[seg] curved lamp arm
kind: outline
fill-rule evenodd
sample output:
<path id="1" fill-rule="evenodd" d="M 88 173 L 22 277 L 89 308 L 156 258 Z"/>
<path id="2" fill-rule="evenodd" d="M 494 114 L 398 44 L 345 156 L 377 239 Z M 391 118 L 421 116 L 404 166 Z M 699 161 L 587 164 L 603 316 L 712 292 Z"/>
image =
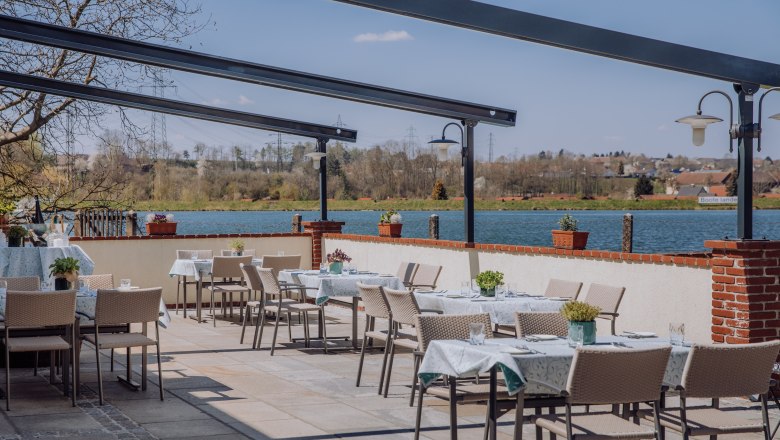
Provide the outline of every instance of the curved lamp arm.
<path id="1" fill-rule="evenodd" d="M 761 133 L 762 127 L 761 129 L 762 117 L 762 104 L 764 99 L 766 95 L 774 91 L 780 90 L 780 87 L 774 87 L 768 89 L 764 92 L 759 100 L 758 124 L 758 142 L 757 151 L 761 152 Z"/>
<path id="2" fill-rule="evenodd" d="M 733 152 L 733 140 L 736 136 L 736 132 L 734 131 L 733 116 L 733 102 L 730 96 L 726 93 L 722 91 L 717 90 L 713 90 L 703 95 L 700 100 L 698 104 L 697 110 L 697 114 L 701 116 L 702 112 L 701 108 L 704 100 L 707 96 L 714 94 L 719 94 L 723 96 L 728 100 L 730 108 L 729 114 L 730 120 L 729 128 L 730 140 L 730 152 Z"/>
<path id="3" fill-rule="evenodd" d="M 464 143 L 465 141 L 464 136 L 464 131 L 460 123 L 450 122 L 443 127 L 442 134 L 442 139 L 445 139 L 445 135 L 446 129 L 450 126 L 456 126 L 460 130 L 461 136 L 461 148 L 462 164 L 465 159 L 466 149 Z"/>

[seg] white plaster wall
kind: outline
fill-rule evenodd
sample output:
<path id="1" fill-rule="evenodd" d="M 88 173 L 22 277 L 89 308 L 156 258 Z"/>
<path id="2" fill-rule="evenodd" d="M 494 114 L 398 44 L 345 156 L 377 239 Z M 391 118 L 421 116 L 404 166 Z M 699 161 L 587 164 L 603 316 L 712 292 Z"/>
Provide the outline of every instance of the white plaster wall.
<path id="1" fill-rule="evenodd" d="M 634 330 L 651 331 L 667 336 L 669 322 L 684 322 L 686 326 L 686 339 L 702 342 L 710 342 L 711 312 L 711 269 L 646 263 L 635 263 L 545 255 L 530 255 L 402 244 L 355 241 L 328 237 L 324 239 L 323 249 L 326 254 L 338 247 L 346 252 L 360 269 L 395 273 L 401 261 L 443 265 L 439 283 L 440 288 L 459 289 L 461 281 L 469 280 L 482 270 L 497 270 L 503 272 L 507 282 L 516 282 L 519 288 L 528 292 L 542 293 L 549 279 L 556 278 L 584 282 L 582 295 L 592 282 L 626 287 L 616 330 Z M 609 332 L 609 323 L 599 319 L 599 334 Z"/>
<path id="2" fill-rule="evenodd" d="M 134 285 L 145 287 L 163 286 L 163 298 L 168 305 L 176 302 L 176 277 L 169 277 L 168 273 L 176 257 L 176 249 L 212 249 L 217 256 L 221 250 L 228 248 L 228 243 L 234 238 L 207 238 L 187 238 L 116 240 L 73 241 L 82 248 L 95 263 L 94 274 L 113 273 L 116 284 L 123 278 L 130 278 Z M 298 237 L 241 237 L 247 249 L 256 249 L 256 256 L 275 255 L 281 250 L 288 255 L 300 254 L 303 267 L 309 267 L 311 260 L 311 237 L 306 236 Z M 188 289 L 188 301 L 194 302 L 194 293 Z"/>

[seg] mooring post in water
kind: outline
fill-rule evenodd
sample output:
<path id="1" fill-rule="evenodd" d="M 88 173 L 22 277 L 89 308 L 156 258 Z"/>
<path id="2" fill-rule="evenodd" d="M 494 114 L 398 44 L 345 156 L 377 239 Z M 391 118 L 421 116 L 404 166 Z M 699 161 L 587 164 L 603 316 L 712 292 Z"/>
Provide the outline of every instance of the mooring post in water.
<path id="1" fill-rule="evenodd" d="M 302 230 L 302 216 L 299 214 L 294 214 L 292 220 L 292 232 L 295 233 L 300 233 Z"/>
<path id="2" fill-rule="evenodd" d="M 135 236 L 140 235 L 138 226 L 137 221 L 137 213 L 131 210 L 126 214 L 125 225 L 125 231 L 127 236 Z M 119 234 L 122 232 L 120 231 L 117 233 Z"/>
<path id="3" fill-rule="evenodd" d="M 630 253 L 633 252 L 633 215 L 629 213 L 625 213 L 623 217 L 622 240 L 622 252 Z"/>
<path id="4" fill-rule="evenodd" d="M 439 240 L 439 216 L 436 214 L 432 214 L 429 219 L 429 238 Z"/>

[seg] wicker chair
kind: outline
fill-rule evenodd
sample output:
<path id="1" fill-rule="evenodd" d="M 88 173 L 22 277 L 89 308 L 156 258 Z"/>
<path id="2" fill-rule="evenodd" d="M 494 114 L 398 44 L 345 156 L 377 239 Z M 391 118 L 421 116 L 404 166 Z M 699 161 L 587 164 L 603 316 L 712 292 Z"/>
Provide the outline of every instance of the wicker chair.
<path id="1" fill-rule="evenodd" d="M 565 414 L 554 414 L 537 416 L 535 422 L 537 426 L 559 436 L 569 439 L 585 440 L 590 439 L 657 439 L 659 434 L 658 411 L 663 379 L 671 351 L 669 346 L 647 349 L 626 349 L 616 350 L 580 347 L 576 351 L 569 374 L 566 389 L 560 392 L 566 397 Z M 603 404 L 629 404 L 641 402 L 653 402 L 654 426 L 642 426 L 609 412 L 593 412 L 572 414 L 572 405 Z"/>
<path id="2" fill-rule="evenodd" d="M 76 298 L 76 290 L 50 292 L 32 291 L 12 291 L 8 290 L 6 301 L 4 343 L 5 349 L 6 383 L 6 409 L 10 411 L 10 352 L 31 352 L 48 351 L 53 352 L 67 350 L 71 360 L 70 364 L 74 365 L 76 343 L 73 328 L 75 322 Z M 59 336 L 49 336 L 11 337 L 10 330 L 14 328 L 46 327 L 59 326 L 69 328 L 69 340 Z M 76 378 L 76 368 L 71 368 L 71 384 L 75 384 Z M 75 393 L 71 386 L 70 393 L 73 407 L 75 407 Z"/>
<path id="3" fill-rule="evenodd" d="M 112 274 L 97 274 L 95 275 L 83 275 L 79 276 L 79 280 L 83 280 L 87 288 L 95 290 L 102 289 L 114 289 L 114 279 Z"/>
<path id="4" fill-rule="evenodd" d="M 405 262 L 401 262 L 398 269 L 396 276 L 403 282 L 404 286 L 408 288 L 412 286 L 412 281 L 419 267 L 418 263 Z"/>
<path id="5" fill-rule="evenodd" d="M 776 361 L 780 347 L 780 341 L 775 340 L 770 342 L 733 345 L 694 345 L 689 353 L 683 373 L 682 384 L 678 388 L 680 395 L 680 408 L 664 408 L 658 416 L 662 429 L 668 428 L 682 434 L 684 440 L 694 436 L 709 436 L 713 438 L 720 434 L 730 434 L 763 433 L 767 440 L 771 435 L 767 410 L 767 394 L 773 366 Z M 754 420 L 718 409 L 718 398 L 759 395 L 761 402 L 762 420 Z M 688 407 L 687 398 L 712 399 L 712 406 Z M 641 412 L 644 417 L 648 417 L 647 412 Z"/>
<path id="6" fill-rule="evenodd" d="M 568 298 L 573 300 L 577 299 L 579 293 L 582 287 L 583 282 L 578 282 L 556 279 L 550 279 L 544 293 L 544 297 L 557 297 Z"/>
<path id="7" fill-rule="evenodd" d="M 240 256 L 248 256 L 255 257 L 256 253 L 256 249 L 246 249 L 242 251 L 242 255 Z M 221 250 L 221 256 L 235 256 L 233 250 Z"/>
<path id="8" fill-rule="evenodd" d="M 563 337 L 568 335 L 568 321 L 558 312 L 517 312 L 515 316 L 516 328 L 516 334 L 518 338 L 536 334 L 548 334 Z"/>
<path id="9" fill-rule="evenodd" d="M 274 355 L 279 323 L 281 314 L 287 314 L 288 333 L 290 331 L 290 313 L 303 313 L 304 323 L 304 333 L 305 347 L 310 347 L 309 316 L 309 312 L 317 312 L 323 345 L 323 349 L 327 354 L 327 346 L 326 325 L 324 311 L 324 305 L 316 305 L 303 302 L 285 302 L 283 296 L 286 291 L 300 291 L 307 288 L 299 286 L 280 286 L 271 268 L 260 268 L 256 269 L 263 287 L 259 322 L 257 324 L 259 331 L 252 348 L 260 349 L 264 325 L 266 317 L 266 312 L 273 312 L 276 316 L 271 349 L 271 355 Z M 269 296 L 278 297 L 278 300 L 269 300 Z M 289 338 L 292 342 L 291 332 Z"/>
<path id="10" fill-rule="evenodd" d="M 262 268 L 271 268 L 273 272 L 274 276 L 278 277 L 280 270 L 289 269 L 296 269 L 300 268 L 301 262 L 301 255 L 287 255 L 283 256 L 267 255 L 262 256 Z"/>
<path id="11" fill-rule="evenodd" d="M 103 405 L 103 385 L 100 358 L 100 349 L 127 348 L 127 380 L 131 380 L 131 347 L 143 347 L 142 358 L 142 377 L 141 386 L 143 391 L 147 389 L 147 358 L 146 347 L 155 346 L 157 351 L 158 377 L 160 400 L 164 400 L 164 396 L 159 343 L 159 306 L 162 293 L 162 287 L 125 291 L 107 289 L 98 291 L 95 316 L 95 333 L 84 337 L 95 346 L 97 367 L 100 405 Z M 116 333 L 100 334 L 100 325 L 143 324 L 142 332 Z M 154 339 L 147 337 L 147 324 L 154 321 L 155 335 Z"/>
<path id="12" fill-rule="evenodd" d="M 619 287 L 593 283 L 589 287 L 583 302 L 599 307 L 601 311 L 599 318 L 611 321 L 611 334 L 616 335 L 616 320 L 619 315 L 618 310 L 625 291 L 625 287 Z"/>
<path id="13" fill-rule="evenodd" d="M 411 291 L 388 289 L 383 289 L 389 308 L 392 319 L 392 334 L 389 346 L 389 351 L 384 388 L 384 397 L 387 397 L 390 384 L 392 369 L 396 347 L 397 346 L 418 352 L 419 346 L 417 339 L 417 335 L 412 335 L 399 332 L 402 325 L 414 326 L 417 322 L 417 317 L 421 312 L 414 295 Z M 409 406 L 413 406 L 416 381 L 416 368 L 419 361 L 415 356 L 415 371 L 413 375 L 412 388 L 412 393 Z"/>
<path id="14" fill-rule="evenodd" d="M 419 264 L 417 270 L 412 279 L 411 284 L 409 287 L 413 289 L 418 288 L 425 288 L 436 289 L 437 281 L 442 269 L 442 266 Z"/>
<path id="15" fill-rule="evenodd" d="M 245 303 L 245 307 L 242 326 L 242 330 L 240 340 L 240 344 L 244 344 L 245 331 L 252 318 L 252 313 L 254 310 L 258 311 L 256 320 L 255 331 L 253 341 L 257 340 L 260 318 L 259 313 L 261 313 L 264 303 L 262 302 L 264 289 L 256 266 L 241 264 L 240 266 L 243 273 L 248 288 L 253 292 L 258 292 L 257 297 L 261 300 L 249 300 Z M 283 298 L 282 303 L 296 303 L 297 301 L 291 299 Z M 266 297 L 266 301 L 271 307 L 277 304 L 269 302 Z M 290 338 L 292 339 L 291 330 L 288 328 Z"/>
<path id="16" fill-rule="evenodd" d="M 188 281 L 186 276 L 177 276 L 177 288 L 175 310 L 177 315 L 179 311 L 180 297 L 180 289 L 183 294 L 182 308 L 184 317 L 186 317 L 187 303 L 187 285 L 196 286 L 198 281 L 194 280 Z M 203 259 L 213 259 L 213 250 L 177 250 L 177 259 Z"/>
<path id="17" fill-rule="evenodd" d="M 368 285 L 358 282 L 357 287 L 365 309 L 366 323 L 361 348 L 361 352 L 357 376 L 356 387 L 360 386 L 361 377 L 363 366 L 365 352 L 368 346 L 368 339 L 384 341 L 384 352 L 378 390 L 378 394 L 382 394 L 385 374 L 391 339 L 390 329 L 392 329 L 392 316 L 390 312 L 390 308 L 385 295 L 383 287 L 378 285 Z M 375 327 L 377 319 L 387 320 L 387 330 L 377 330 Z"/>
<path id="18" fill-rule="evenodd" d="M 418 353 L 420 359 L 431 342 L 437 340 L 460 339 L 469 339 L 469 323 L 484 323 L 486 338 L 493 338 L 490 315 L 486 313 L 481 314 L 455 315 L 416 315 L 416 328 L 420 345 Z M 426 393 L 450 401 L 450 422 L 451 438 L 457 438 L 457 404 L 483 402 L 489 400 L 489 384 L 471 384 L 458 386 L 457 381 L 451 378 L 447 382 L 449 386 L 431 386 L 427 388 L 420 384 L 419 389 L 417 413 L 415 427 L 415 440 L 419 438 L 420 426 L 422 414 L 423 398 Z M 518 393 L 516 397 L 509 397 L 506 387 L 498 386 L 498 400 L 513 400 L 522 399 L 523 393 Z M 516 417 L 515 432 L 515 438 L 519 438 L 518 433 L 522 430 L 521 417 Z M 415 362 L 415 378 L 420 363 Z"/>
<path id="19" fill-rule="evenodd" d="M 211 292 L 211 312 L 213 320 L 213 326 L 216 326 L 216 316 L 214 310 L 214 297 L 215 293 L 222 293 L 222 299 L 221 303 L 223 311 L 223 317 L 226 313 L 226 296 L 229 295 L 230 301 L 230 314 L 232 317 L 233 305 L 233 294 L 238 292 L 241 314 L 243 314 L 243 294 L 246 292 L 249 297 L 251 290 L 243 285 L 243 273 L 240 267 L 241 264 L 249 265 L 252 261 L 252 256 L 223 256 L 213 258 L 210 283 L 208 288 Z M 221 279 L 221 281 L 216 281 L 216 279 Z"/>
<path id="20" fill-rule="evenodd" d="M 40 291 L 40 278 L 36 276 L 32 276 L 28 277 L 0 277 L 0 281 L 6 281 L 8 291 Z"/>

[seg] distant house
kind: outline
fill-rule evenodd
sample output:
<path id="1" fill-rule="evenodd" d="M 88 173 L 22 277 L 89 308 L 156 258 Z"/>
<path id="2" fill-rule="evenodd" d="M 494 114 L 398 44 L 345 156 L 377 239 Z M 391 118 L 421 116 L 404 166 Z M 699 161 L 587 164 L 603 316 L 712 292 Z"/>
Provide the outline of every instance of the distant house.
<path id="1" fill-rule="evenodd" d="M 704 196 L 708 195 L 708 193 L 703 186 L 691 185 L 690 186 L 680 187 L 677 194 L 678 197 L 682 197 L 691 196 L 695 197 Z"/>
<path id="2" fill-rule="evenodd" d="M 678 195 L 682 195 L 683 189 L 687 187 L 701 187 L 705 193 L 710 193 L 712 187 L 716 187 L 725 185 L 732 173 L 731 171 L 713 170 L 702 170 L 704 171 L 686 172 L 682 172 L 675 176 L 668 184 L 673 188 L 667 188 L 667 193 L 671 193 L 674 187 L 678 188 Z M 691 189 L 687 189 L 686 192 L 692 191 Z M 690 196 L 695 194 L 686 194 Z"/>

